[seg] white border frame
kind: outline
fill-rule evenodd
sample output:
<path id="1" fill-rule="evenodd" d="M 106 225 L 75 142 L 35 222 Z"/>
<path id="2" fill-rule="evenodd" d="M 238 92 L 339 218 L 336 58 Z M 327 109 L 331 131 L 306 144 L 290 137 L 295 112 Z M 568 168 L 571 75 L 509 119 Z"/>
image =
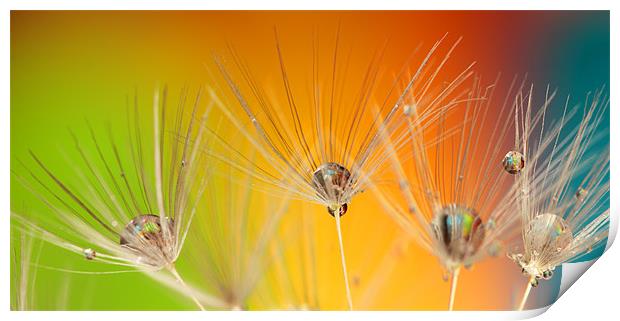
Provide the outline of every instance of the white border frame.
<path id="1" fill-rule="evenodd" d="M 610 88 L 611 94 L 610 123 L 620 125 L 620 113 L 615 105 L 619 87 L 620 66 L 616 57 L 620 57 L 618 47 L 620 20 L 619 1 L 582 0 L 543 1 L 539 0 L 505 1 L 473 0 L 427 1 L 398 0 L 389 2 L 372 0 L 342 1 L 324 0 L 275 1 L 227 0 L 217 3 L 206 1 L 199 3 L 195 0 L 155 0 L 151 1 L 125 0 L 90 1 L 86 0 L 1 0 L 0 5 L 0 53 L 1 57 L 0 96 L 1 105 L 0 126 L 0 146 L 3 153 L 0 159 L 0 165 L 3 170 L 0 194 L 0 201 L 3 209 L 0 215 L 0 299 L 0 319 L 31 320 L 85 320 L 94 321 L 118 318 L 147 318 L 152 321 L 167 320 L 172 318 L 234 320 L 243 317 L 262 320 L 302 320 L 315 319 L 343 321 L 344 312 L 320 312 L 310 313 L 288 312 L 210 312 L 206 315 L 192 312 L 59 312 L 55 313 L 37 312 L 9 312 L 10 290 L 9 284 L 10 198 L 10 116 L 10 10 L 194 10 L 224 10 L 237 9 L 285 10 L 317 9 L 334 10 L 342 9 L 371 10 L 611 10 L 611 53 Z M 592 320 L 607 319 L 612 315 L 617 315 L 620 306 L 617 301 L 617 288 L 620 284 L 620 250 L 617 246 L 610 248 L 590 270 L 583 276 L 540 318 L 544 320 L 572 319 L 581 318 Z M 546 309 L 524 313 L 512 312 L 348 312 L 345 318 L 376 318 L 389 316 L 390 320 L 432 319 L 437 320 L 480 320 L 515 319 L 535 316 Z M 620 128 L 611 125 L 611 202 L 612 230 L 617 231 L 619 215 L 620 195 L 618 191 L 620 167 Z"/>

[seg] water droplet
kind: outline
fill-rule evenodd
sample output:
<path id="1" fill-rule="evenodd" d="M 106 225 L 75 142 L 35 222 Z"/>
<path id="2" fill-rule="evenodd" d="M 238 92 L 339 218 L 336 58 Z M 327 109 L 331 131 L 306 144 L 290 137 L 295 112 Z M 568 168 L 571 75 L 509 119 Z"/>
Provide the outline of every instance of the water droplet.
<path id="1" fill-rule="evenodd" d="M 577 201 L 582 202 L 587 196 L 588 192 L 586 189 L 579 187 L 575 195 Z"/>
<path id="2" fill-rule="evenodd" d="M 435 238 L 444 245 L 444 249 L 452 261 L 457 262 L 462 262 L 469 257 L 475 254 L 481 246 L 485 236 L 485 227 L 475 210 L 452 204 L 438 210 L 434 216 L 431 223 Z"/>
<path id="3" fill-rule="evenodd" d="M 405 189 L 409 186 L 409 182 L 406 180 L 400 180 L 399 182 L 399 186 L 401 189 Z"/>
<path id="4" fill-rule="evenodd" d="M 532 252 L 533 256 L 537 257 L 541 253 L 554 249 L 558 252 L 560 252 L 568 247 L 573 240 L 571 230 L 563 219 L 559 216 L 553 214 L 545 213 L 537 216 L 529 223 L 525 234 L 525 238 L 530 245 L 529 246 Z"/>
<path id="5" fill-rule="evenodd" d="M 487 251 L 489 256 L 495 257 L 498 256 L 502 248 L 500 244 L 496 241 L 489 245 L 488 249 Z"/>
<path id="6" fill-rule="evenodd" d="M 135 249 L 142 248 L 146 246 L 153 246 L 158 247 L 162 242 L 164 235 L 160 221 L 160 216 L 149 214 L 144 215 L 140 215 L 131 220 L 125 227 L 125 228 L 121 233 L 120 244 L 127 247 Z M 170 233 L 174 233 L 174 221 L 170 219 L 167 219 L 167 226 Z"/>
<path id="7" fill-rule="evenodd" d="M 414 115 L 416 108 L 417 108 L 415 103 L 411 103 L 413 104 L 407 104 L 403 106 L 403 112 L 405 115 L 410 117 Z"/>
<path id="8" fill-rule="evenodd" d="M 322 165 L 313 173 L 312 182 L 315 191 L 322 196 L 322 198 L 329 202 L 328 211 L 333 217 L 336 212 L 341 216 L 345 214 L 348 208 L 347 204 L 349 201 L 346 193 L 352 184 L 350 171 L 343 166 L 337 163 L 330 162 Z"/>
<path id="9" fill-rule="evenodd" d="M 505 156 L 502 163 L 503 166 L 506 171 L 511 174 L 516 174 L 520 172 L 524 168 L 525 164 L 525 157 L 520 152 L 516 151 L 509 151 Z"/>
<path id="10" fill-rule="evenodd" d="M 489 219 L 485 225 L 485 228 L 489 229 L 487 230 L 492 230 L 494 229 L 496 225 L 494 220 L 493 219 Z"/>
<path id="11" fill-rule="evenodd" d="M 449 280 L 450 274 L 449 272 L 445 271 L 443 271 L 442 274 L 442 279 L 445 283 L 446 282 Z"/>
<path id="12" fill-rule="evenodd" d="M 83 253 L 86 259 L 88 260 L 92 260 L 96 258 L 96 253 L 93 249 L 89 248 L 87 248 L 83 250 Z"/>

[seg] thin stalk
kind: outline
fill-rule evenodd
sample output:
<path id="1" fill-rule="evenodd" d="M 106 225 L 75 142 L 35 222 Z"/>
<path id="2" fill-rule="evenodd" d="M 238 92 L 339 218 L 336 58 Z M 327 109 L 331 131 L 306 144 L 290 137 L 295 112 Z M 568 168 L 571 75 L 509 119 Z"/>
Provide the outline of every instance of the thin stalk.
<path id="1" fill-rule="evenodd" d="M 526 288 L 523 295 L 518 307 L 518 311 L 522 311 L 524 309 L 525 305 L 526 302 L 529 296 L 530 292 L 532 288 L 532 283 L 535 279 L 535 277 L 531 276 L 528 281 L 527 284 Z"/>
<path id="2" fill-rule="evenodd" d="M 169 271 L 175 278 L 180 284 L 188 290 L 188 293 L 191 298 L 201 311 L 205 311 L 205 308 L 195 296 L 192 289 L 187 286 L 183 279 L 178 273 L 175 267 L 173 266 L 172 266 L 168 268 Z"/>
<path id="3" fill-rule="evenodd" d="M 452 272 L 451 277 L 451 286 L 449 304 L 449 311 L 453 311 L 455 297 L 458 280 L 459 275 L 460 271 L 460 267 L 459 267 Z"/>
<path id="4" fill-rule="evenodd" d="M 353 306 L 352 301 L 348 277 L 344 250 L 341 231 L 340 218 L 339 211 L 336 211 L 334 216 L 335 218 L 337 231 L 338 235 L 341 258 L 342 267 L 346 290 L 347 301 L 349 310 L 353 310 Z"/>

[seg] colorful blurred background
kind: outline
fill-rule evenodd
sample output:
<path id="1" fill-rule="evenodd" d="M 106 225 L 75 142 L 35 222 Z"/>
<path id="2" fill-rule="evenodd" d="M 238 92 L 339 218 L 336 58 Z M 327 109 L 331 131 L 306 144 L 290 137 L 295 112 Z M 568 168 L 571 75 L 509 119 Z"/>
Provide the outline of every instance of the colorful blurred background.
<path id="1" fill-rule="evenodd" d="M 185 85 L 195 91 L 201 86 L 226 86 L 213 83 L 213 54 L 228 55 L 227 45 L 232 45 L 262 83 L 279 78 L 273 29 L 277 28 L 288 65 L 300 67 L 312 61 L 311 47 L 314 36 L 326 45 L 320 47 L 324 55 L 332 51 L 336 30 L 340 27 L 340 44 L 351 49 L 351 68 L 364 68 L 374 50 L 387 43 L 381 69 L 388 75 L 397 73 L 417 46 L 427 48 L 447 33 L 450 43 L 463 36 L 446 69 L 455 74 L 475 60 L 477 74 L 491 82 L 500 72 L 506 81 L 515 76 L 526 76 L 542 93 L 548 85 L 558 88 L 559 97 L 572 96 L 574 101 L 583 101 L 587 93 L 609 83 L 609 12 L 539 11 L 345 12 L 243 12 L 157 11 L 37 12 L 13 11 L 11 17 L 11 168 L 17 170 L 15 159 L 27 159 L 29 149 L 42 156 L 50 167 L 67 176 L 65 152 L 73 147 L 68 127 L 79 135 L 87 135 L 86 120 L 98 126 L 109 122 L 114 130 L 125 130 L 126 99 L 136 95 L 147 114 L 153 89 L 167 84 L 173 101 Z M 358 209 L 343 217 L 343 232 L 354 301 L 357 309 L 402 310 L 445 310 L 448 302 L 449 283 L 442 280 L 442 272 L 436 259 L 413 244 L 402 243 L 402 231 L 381 210 L 370 193 L 357 197 L 351 206 Z M 33 295 L 36 309 L 137 310 L 163 310 L 194 309 L 191 301 L 137 273 L 113 275 L 69 275 L 57 271 L 39 270 Z M 461 274 L 454 308 L 472 310 L 506 310 L 512 308 L 527 282 L 515 265 L 505 257 L 486 260 Z M 316 257 L 316 295 L 320 309 L 342 309 L 346 307 L 334 222 L 321 206 L 294 201 L 282 227 L 291 226 L 301 213 L 313 224 L 312 240 Z M 82 258 L 44 244 L 39 262 L 49 266 L 88 270 L 105 270 L 105 265 L 95 268 Z M 11 183 L 11 209 L 38 215 L 47 215 L 42 205 L 12 178 Z M 528 305 L 538 307 L 548 304 L 557 296 L 561 271 L 557 271 L 552 281 L 543 282 L 534 290 Z M 260 295 L 249 300 L 251 309 L 273 309 Z M 289 265 L 294 284 L 305 277 L 296 273 L 302 265 L 295 261 Z M 182 252 L 179 270 L 189 273 L 200 273 L 183 261 L 183 255 L 200 255 Z M 277 279 L 267 278 L 262 286 L 269 288 Z M 60 304 L 56 290 L 67 294 Z"/>

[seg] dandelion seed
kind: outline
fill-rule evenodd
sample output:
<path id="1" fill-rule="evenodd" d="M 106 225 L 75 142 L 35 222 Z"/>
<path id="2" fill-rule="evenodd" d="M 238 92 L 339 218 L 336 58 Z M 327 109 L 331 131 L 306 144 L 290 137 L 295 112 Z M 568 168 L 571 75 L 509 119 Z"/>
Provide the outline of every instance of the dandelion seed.
<path id="1" fill-rule="evenodd" d="M 78 159 L 71 159 L 71 168 L 75 169 L 73 180 L 63 178 L 33 152 L 29 152 L 40 171 L 36 171 L 23 163 L 24 172 L 13 171 L 17 179 L 43 203 L 52 214 L 35 218 L 14 213 L 13 217 L 24 231 L 55 245 L 83 256 L 90 261 L 135 268 L 168 285 L 191 298 L 199 308 L 203 310 L 203 302 L 210 306 L 221 306 L 221 302 L 207 294 L 198 292 L 186 284 L 177 272 L 175 266 L 197 208 L 197 200 L 190 196 L 194 192 L 199 200 L 203 191 L 208 171 L 204 171 L 204 157 L 205 141 L 201 138 L 208 109 L 197 124 L 195 120 L 200 98 L 199 93 L 189 120 L 184 118 L 183 98 L 175 117 L 171 117 L 172 122 L 167 121 L 168 114 L 166 102 L 167 90 L 163 90 L 162 99 L 157 91 L 153 99 L 153 131 L 145 136 L 141 128 L 137 100 L 134 103 L 135 120 L 128 119 L 129 129 L 126 150 L 116 144 L 111 127 L 108 127 L 109 145 L 102 144 L 99 136 L 89 123 L 89 135 L 73 136 Z M 152 142 L 152 157 L 146 155 L 145 140 Z M 92 149 L 83 147 L 83 136 L 90 137 Z M 167 275 L 152 273 L 160 270 L 169 271 Z M 166 132 L 173 132 L 175 137 L 167 137 Z"/>
<path id="2" fill-rule="evenodd" d="M 526 158 L 530 160 L 528 165 L 516 176 L 518 209 L 522 219 L 522 248 L 514 250 L 509 256 L 530 280 L 516 309 L 522 310 L 525 306 L 532 287 L 536 287 L 540 280 L 552 279 L 554 269 L 563 263 L 577 260 L 589 252 L 591 248 L 602 245 L 601 240 L 607 237 L 609 220 L 609 154 L 608 149 L 596 149 L 597 143 L 602 137 L 599 130 L 609 102 L 601 90 L 586 98 L 583 117 L 575 129 L 567 128 L 568 122 L 577 116 L 578 107 L 569 108 L 569 98 L 565 103 L 561 119 L 549 124 L 545 115 L 554 95 L 547 90 L 544 104 L 537 113 L 532 113 L 532 101 L 533 89 L 528 92 L 518 95 L 515 104 L 515 113 L 518 117 L 516 134 L 519 150 L 523 150 Z M 576 185 L 580 186 L 576 193 L 572 186 Z"/>
<path id="3" fill-rule="evenodd" d="M 499 241 L 511 239 L 518 232 L 516 225 L 514 188 L 504 170 L 496 163 L 504 157 L 503 152 L 510 142 L 509 135 L 511 125 L 508 98 L 502 104 L 496 119 L 490 119 L 489 110 L 495 107 L 493 95 L 496 84 L 483 88 L 479 79 L 475 79 L 466 99 L 462 103 L 463 110 L 459 113 L 450 114 L 441 112 L 434 131 L 424 130 L 410 123 L 410 149 L 406 150 L 406 155 L 413 155 L 413 164 L 405 164 L 394 150 L 390 159 L 400 185 L 401 199 L 391 199 L 380 189 L 374 188 L 375 195 L 392 218 L 423 248 L 437 257 L 445 273 L 442 278 L 451 280 L 448 310 L 453 309 L 461 266 L 470 269 L 476 262 L 488 256 L 497 256 L 500 250 Z M 483 143 L 484 136 L 493 137 L 493 143 Z M 514 80 L 508 91 L 513 92 L 516 85 Z M 384 144 L 393 145 L 390 140 L 386 139 Z"/>
<path id="4" fill-rule="evenodd" d="M 339 67 L 341 45 L 337 42 L 329 67 L 328 82 L 330 86 L 326 91 L 319 83 L 323 70 L 316 47 L 312 61 L 312 87 L 309 95 L 294 87 L 292 74 L 284 60 L 284 55 L 276 33 L 276 46 L 279 68 L 282 80 L 282 98 L 265 95 L 274 88 L 263 88 L 248 69 L 233 52 L 233 60 L 246 83 L 238 83 L 220 58 L 216 59 L 217 66 L 250 123 L 254 133 L 237 115 L 233 108 L 212 91 L 212 98 L 225 116 L 256 149 L 265 164 L 251 161 L 224 140 L 218 139 L 224 149 L 231 157 L 218 153 L 211 153 L 214 158 L 229 164 L 245 173 L 255 173 L 258 180 L 266 184 L 263 188 L 273 193 L 291 192 L 292 197 L 323 205 L 335 219 L 339 243 L 343 244 L 340 226 L 341 216 L 352 209 L 353 198 L 371 186 L 374 177 L 381 174 L 390 153 L 381 142 L 383 134 L 395 140 L 396 149 L 405 145 L 408 132 L 405 124 L 414 123 L 420 130 L 436 120 L 441 111 L 449 111 L 465 98 L 458 88 L 471 74 L 471 64 L 439 90 L 432 87 L 439 80 L 438 75 L 458 42 L 447 50 L 443 58 L 434 60 L 441 41 L 436 43 L 421 61 L 417 70 L 406 80 L 403 91 L 397 91 L 401 79 L 405 79 L 404 70 L 386 94 L 375 93 L 380 66 L 381 52 L 374 56 L 364 73 L 356 77 L 350 72 L 345 75 Z M 346 268 L 345 250 L 341 246 L 340 250 L 348 307 L 353 308 Z M 357 79 L 361 79 L 358 96 L 342 96 L 342 81 L 346 81 L 347 86 L 355 86 Z M 415 102 L 415 108 L 411 109 L 412 117 L 396 117 L 401 107 Z M 248 168 L 259 168 L 255 172 Z"/>
<path id="5" fill-rule="evenodd" d="M 250 192 L 253 184 L 252 174 L 240 179 L 223 170 L 209 180 L 209 187 L 205 193 L 204 214 L 198 217 L 186 246 L 193 252 L 206 253 L 191 258 L 191 266 L 199 269 L 192 274 L 200 275 L 202 287 L 213 293 L 225 304 L 223 308 L 234 310 L 247 310 L 249 306 L 249 297 L 253 294 L 259 295 L 263 293 L 259 285 L 270 264 L 269 248 L 276 241 L 281 219 L 288 210 L 289 198 L 274 199 L 268 195 L 260 195 L 268 198 L 257 197 Z"/>
<path id="6" fill-rule="evenodd" d="M 260 305 L 272 309 L 280 309 L 308 311 L 309 310 L 320 310 L 325 302 L 320 300 L 318 292 L 320 288 L 317 277 L 318 271 L 317 263 L 321 261 L 317 258 L 315 236 L 315 226 L 317 219 L 316 215 L 302 209 L 298 216 L 285 215 L 281 224 L 286 227 L 283 232 L 274 236 L 269 245 L 269 268 L 264 271 L 265 284 L 270 286 L 258 288 L 255 297 L 262 299 Z"/>

